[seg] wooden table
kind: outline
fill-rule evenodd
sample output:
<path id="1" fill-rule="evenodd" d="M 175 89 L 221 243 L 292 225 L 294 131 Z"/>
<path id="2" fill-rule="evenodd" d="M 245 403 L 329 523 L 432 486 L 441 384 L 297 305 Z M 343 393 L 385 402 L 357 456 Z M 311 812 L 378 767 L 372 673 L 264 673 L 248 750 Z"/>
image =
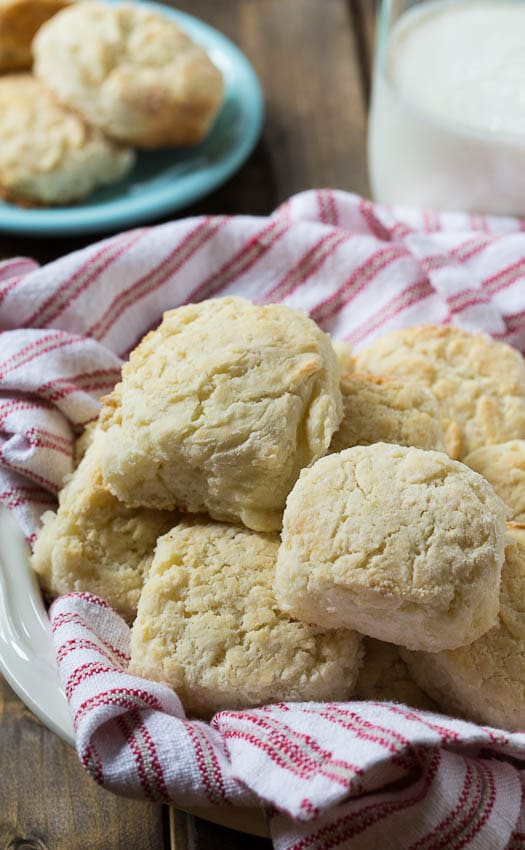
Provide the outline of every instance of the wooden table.
<path id="1" fill-rule="evenodd" d="M 374 0 L 182 0 L 172 4 L 202 18 L 232 38 L 252 61 L 260 77 L 266 97 L 266 121 L 261 140 L 248 162 L 225 186 L 179 215 L 207 213 L 245 213 L 265 215 L 288 196 L 305 188 L 329 186 L 368 194 L 365 154 L 366 109 L 370 78 Z M 159 805 L 124 800 L 102 790 L 83 772 L 73 751 L 41 725 L 0 678 L 0 850 L 225 850 L 264 850 L 271 842 L 228 830 Z M 0 234 L 0 258 L 27 254 L 45 263 L 92 241 L 93 237 L 66 239 L 19 238 Z"/>

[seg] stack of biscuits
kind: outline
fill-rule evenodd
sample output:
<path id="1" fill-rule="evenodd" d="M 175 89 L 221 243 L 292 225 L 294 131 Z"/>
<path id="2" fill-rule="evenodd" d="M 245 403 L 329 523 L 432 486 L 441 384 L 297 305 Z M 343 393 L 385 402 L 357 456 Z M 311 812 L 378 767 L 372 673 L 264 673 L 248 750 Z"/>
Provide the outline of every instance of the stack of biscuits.
<path id="1" fill-rule="evenodd" d="M 348 345 L 333 343 L 307 316 L 284 305 L 255 305 L 237 296 L 186 305 L 165 313 L 161 325 L 142 340 L 123 367 L 121 381 L 105 399 L 98 419 L 79 442 L 79 465 L 61 492 L 58 512 L 45 514 L 31 561 L 44 589 L 52 597 L 75 589 L 99 593 L 132 625 L 131 672 L 174 687 L 189 715 L 205 718 L 222 709 L 237 709 L 275 701 L 387 699 L 445 711 L 512 730 L 525 726 L 525 425 L 525 364 L 519 352 L 488 337 L 445 326 L 419 326 L 384 336 L 354 358 Z"/>
<path id="2" fill-rule="evenodd" d="M 133 4 L 114 5 L 84 0 L 0 0 L 0 197 L 25 206 L 69 204 L 89 195 L 95 188 L 118 181 L 130 171 L 136 158 L 132 148 L 150 149 L 162 147 L 195 145 L 205 137 L 220 107 L 223 95 L 223 76 L 202 48 L 194 43 L 172 20 Z"/>

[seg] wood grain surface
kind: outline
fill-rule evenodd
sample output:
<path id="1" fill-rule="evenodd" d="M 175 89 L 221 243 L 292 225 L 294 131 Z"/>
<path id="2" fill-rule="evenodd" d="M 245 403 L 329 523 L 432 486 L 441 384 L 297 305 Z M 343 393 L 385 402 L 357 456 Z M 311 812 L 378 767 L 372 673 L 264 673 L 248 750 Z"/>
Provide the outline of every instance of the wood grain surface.
<path id="1" fill-rule="evenodd" d="M 73 750 L 45 728 L 20 701 L 0 676 L 0 758 L 2 774 L 0 781 L 0 850 L 107 850 L 163 850 L 170 847 L 168 831 L 161 806 L 123 799 L 101 789 L 87 777 Z M 182 843 L 176 850 L 186 850 Z"/>
<path id="2" fill-rule="evenodd" d="M 180 212 L 178 217 L 203 213 L 232 213 L 265 215 L 291 194 L 308 188 L 330 186 L 366 194 L 368 190 L 365 155 L 366 104 L 369 90 L 374 0 L 181 0 L 174 5 L 205 20 L 234 40 L 252 61 L 261 80 L 266 100 L 266 117 L 262 137 L 249 161 L 227 184 L 197 204 Z M 75 753 L 39 723 L 0 678 L 0 746 L 2 774 L 0 781 L 0 850 L 213 850 L 262 850 L 271 846 L 269 841 L 237 833 L 178 812 L 160 806 L 121 799 L 98 788 L 81 769 Z M 95 237 L 58 239 L 21 238 L 0 233 L 0 258 L 27 254 L 44 263 L 93 241 Z"/>

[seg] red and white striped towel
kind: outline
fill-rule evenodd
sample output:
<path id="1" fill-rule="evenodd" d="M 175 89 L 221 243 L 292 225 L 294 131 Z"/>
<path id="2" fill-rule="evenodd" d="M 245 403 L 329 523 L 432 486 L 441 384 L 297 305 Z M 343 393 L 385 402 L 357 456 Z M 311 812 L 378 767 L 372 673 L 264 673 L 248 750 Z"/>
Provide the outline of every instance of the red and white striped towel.
<path id="1" fill-rule="evenodd" d="M 260 302 L 281 301 L 308 311 L 325 330 L 360 347 L 387 330 L 429 321 L 453 323 L 469 330 L 480 329 L 525 350 L 525 227 L 517 220 L 385 210 L 353 195 L 325 190 L 296 195 L 269 217 L 196 218 L 124 233 L 40 268 L 30 260 L 16 259 L 0 264 L 0 501 L 12 510 L 30 540 L 34 538 L 41 511 L 53 506 L 64 475 L 71 470 L 71 445 L 80 428 L 98 414 L 98 397 L 114 386 L 122 359 L 167 308 L 212 296 L 238 293 Z M 391 850 L 496 850 L 525 848 L 525 733 L 510 734 L 391 704 L 353 702 L 345 704 L 282 704 L 245 712 L 222 712 L 209 724 L 186 721 L 178 698 L 168 688 L 126 674 L 130 630 L 103 602 L 88 594 L 72 594 L 56 602 L 51 613 L 61 675 L 74 717 L 80 758 L 95 779 L 118 793 L 190 806 L 265 806 L 277 850 L 332 850 L 387 847 Z"/>

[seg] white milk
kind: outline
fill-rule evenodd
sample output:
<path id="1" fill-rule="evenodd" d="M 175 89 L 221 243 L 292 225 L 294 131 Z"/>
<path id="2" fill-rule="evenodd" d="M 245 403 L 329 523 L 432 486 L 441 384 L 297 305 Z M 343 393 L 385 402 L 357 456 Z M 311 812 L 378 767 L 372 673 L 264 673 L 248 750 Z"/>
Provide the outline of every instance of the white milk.
<path id="1" fill-rule="evenodd" d="M 525 0 L 433 0 L 404 13 L 392 29 L 387 44 L 383 44 L 377 56 L 369 133 L 369 168 L 373 195 L 379 202 L 494 213 L 525 215 Z"/>

